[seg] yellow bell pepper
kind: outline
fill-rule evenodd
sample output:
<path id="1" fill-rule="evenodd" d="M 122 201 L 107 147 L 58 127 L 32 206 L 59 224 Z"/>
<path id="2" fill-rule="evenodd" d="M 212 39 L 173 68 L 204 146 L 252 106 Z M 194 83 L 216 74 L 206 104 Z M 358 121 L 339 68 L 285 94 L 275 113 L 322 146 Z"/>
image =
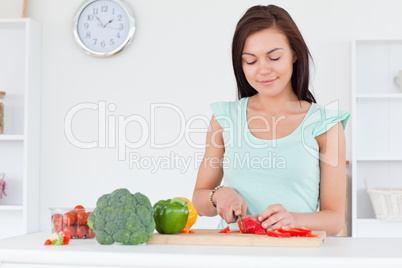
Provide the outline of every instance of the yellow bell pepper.
<path id="1" fill-rule="evenodd" d="M 184 197 L 177 197 L 182 199 L 186 201 L 187 201 L 188 211 L 189 211 L 188 216 L 187 222 L 184 228 L 183 232 L 187 232 L 192 226 L 196 221 L 197 219 L 197 215 L 198 215 L 196 210 L 193 205 L 190 201 L 190 200 Z"/>

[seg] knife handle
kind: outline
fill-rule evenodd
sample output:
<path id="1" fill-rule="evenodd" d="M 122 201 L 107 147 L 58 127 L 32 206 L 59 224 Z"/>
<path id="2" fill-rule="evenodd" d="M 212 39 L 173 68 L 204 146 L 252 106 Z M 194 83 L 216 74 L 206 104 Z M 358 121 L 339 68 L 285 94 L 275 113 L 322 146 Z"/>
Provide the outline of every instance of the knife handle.
<path id="1" fill-rule="evenodd" d="M 237 221 L 237 220 L 239 216 L 237 215 L 235 215 L 235 211 L 233 211 L 233 215 L 236 221 Z"/>

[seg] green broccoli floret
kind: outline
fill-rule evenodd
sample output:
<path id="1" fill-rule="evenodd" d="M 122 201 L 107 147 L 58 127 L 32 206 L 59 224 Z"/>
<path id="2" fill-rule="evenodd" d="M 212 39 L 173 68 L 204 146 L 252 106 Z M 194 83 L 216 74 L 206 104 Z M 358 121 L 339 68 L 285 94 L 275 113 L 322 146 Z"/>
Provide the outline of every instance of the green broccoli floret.
<path id="1" fill-rule="evenodd" d="M 131 194 L 129 190 L 122 188 L 116 190 L 109 194 L 105 194 L 98 199 L 95 210 L 90 215 L 87 222 L 89 227 L 94 231 L 96 240 L 101 244 L 109 245 L 116 242 L 128 245 L 136 245 L 147 242 L 151 237 L 155 228 L 155 223 L 153 215 L 153 208 L 147 196 L 140 193 Z"/>

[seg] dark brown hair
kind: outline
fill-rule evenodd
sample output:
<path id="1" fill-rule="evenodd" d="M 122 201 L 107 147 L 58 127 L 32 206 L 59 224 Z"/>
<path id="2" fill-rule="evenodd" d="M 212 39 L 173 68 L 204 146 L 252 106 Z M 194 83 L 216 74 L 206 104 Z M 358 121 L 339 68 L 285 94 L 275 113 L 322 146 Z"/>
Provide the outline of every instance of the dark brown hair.
<path id="1" fill-rule="evenodd" d="M 248 9 L 238 23 L 234 34 L 232 46 L 232 61 L 237 84 L 238 94 L 238 98 L 254 96 L 257 92 L 247 81 L 242 68 L 242 55 L 245 42 L 248 36 L 262 30 L 274 27 L 286 36 L 290 46 L 297 58 L 293 66 L 293 71 L 291 79 L 292 88 L 299 100 L 304 100 L 310 103 L 317 101 L 309 90 L 309 59 L 312 59 L 310 52 L 297 26 L 287 11 L 277 6 L 273 5 L 264 6 L 258 5 Z"/>

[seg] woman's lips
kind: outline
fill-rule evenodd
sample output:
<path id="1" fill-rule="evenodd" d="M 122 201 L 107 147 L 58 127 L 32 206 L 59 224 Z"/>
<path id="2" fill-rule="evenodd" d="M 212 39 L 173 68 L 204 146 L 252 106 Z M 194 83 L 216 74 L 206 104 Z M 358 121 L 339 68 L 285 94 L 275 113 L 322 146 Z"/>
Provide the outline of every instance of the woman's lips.
<path id="1" fill-rule="evenodd" d="M 277 78 L 273 79 L 270 79 L 258 81 L 261 85 L 266 86 L 272 85 L 277 79 Z"/>

